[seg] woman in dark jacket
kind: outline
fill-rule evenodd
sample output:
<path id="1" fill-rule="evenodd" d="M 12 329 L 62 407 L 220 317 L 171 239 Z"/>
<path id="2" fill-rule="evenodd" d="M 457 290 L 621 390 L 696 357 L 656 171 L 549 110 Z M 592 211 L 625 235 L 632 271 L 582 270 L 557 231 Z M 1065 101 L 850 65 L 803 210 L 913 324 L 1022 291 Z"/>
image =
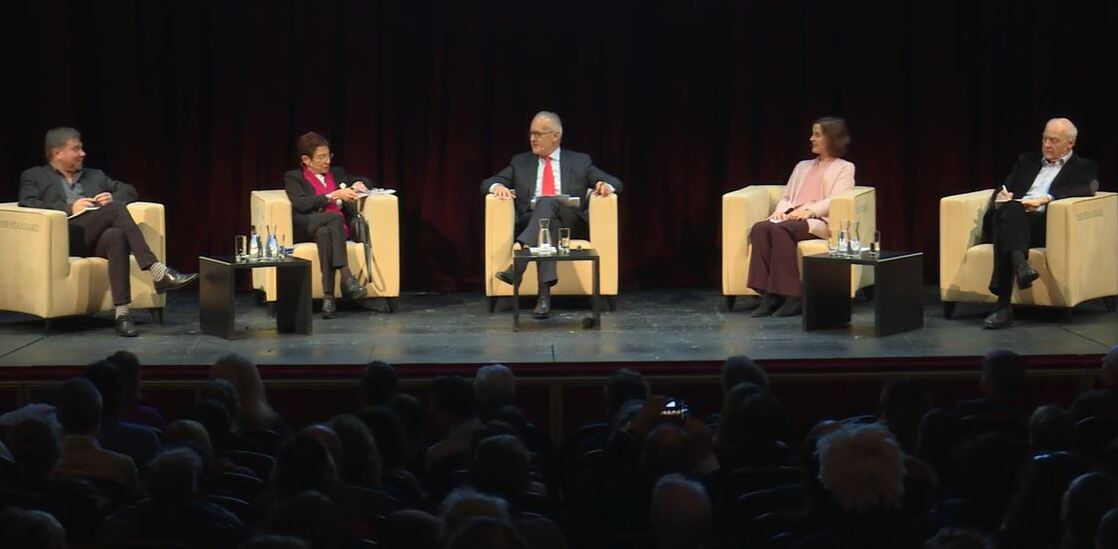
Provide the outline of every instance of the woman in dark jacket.
<path id="1" fill-rule="evenodd" d="M 356 300 L 365 297 L 367 290 L 353 275 L 347 265 L 346 241 L 353 235 L 352 223 L 357 214 L 358 193 L 367 192 L 368 178 L 350 175 L 340 167 L 331 167 L 332 155 L 328 141 L 319 133 L 307 132 L 296 140 L 296 151 L 302 168 L 286 172 L 284 177 L 286 193 L 292 205 L 293 242 L 313 242 L 317 244 L 324 296 L 322 308 L 323 318 L 332 318 L 336 310 L 334 301 L 335 271 L 341 270 L 341 289 L 345 299 Z"/>

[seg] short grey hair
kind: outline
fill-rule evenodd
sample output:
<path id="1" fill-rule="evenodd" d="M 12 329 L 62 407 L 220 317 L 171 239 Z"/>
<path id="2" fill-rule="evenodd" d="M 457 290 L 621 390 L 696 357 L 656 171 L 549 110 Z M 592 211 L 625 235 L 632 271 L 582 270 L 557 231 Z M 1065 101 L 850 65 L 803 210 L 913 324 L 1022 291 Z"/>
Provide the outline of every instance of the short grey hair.
<path id="1" fill-rule="evenodd" d="M 443 521 L 443 533 L 445 538 L 449 538 L 471 518 L 480 516 L 491 517 L 506 522 L 510 520 L 508 505 L 505 499 L 481 493 L 471 488 L 466 487 L 457 489 L 447 495 L 440 507 L 440 517 Z"/>
<path id="2" fill-rule="evenodd" d="M 1063 132 L 1066 138 L 1073 142 L 1077 141 L 1078 129 L 1070 119 L 1062 117 L 1057 117 L 1049 120 L 1046 125 L 1054 123 L 1057 123 L 1063 126 Z"/>
<path id="3" fill-rule="evenodd" d="M 669 549 L 699 547 L 712 523 L 712 508 L 710 498 L 702 484 L 673 473 L 663 476 L 655 485 L 652 495 L 650 515 L 655 533 L 662 547 Z"/>
<path id="4" fill-rule="evenodd" d="M 547 118 L 555 126 L 558 133 L 562 134 L 563 129 L 562 122 L 560 117 L 557 113 L 549 111 L 544 110 L 540 111 L 534 115 L 533 120 L 540 117 Z"/>
<path id="5" fill-rule="evenodd" d="M 44 141 L 44 151 L 46 159 L 49 160 L 55 150 L 64 147 L 68 141 L 72 139 L 80 141 L 82 136 L 79 131 L 71 127 L 56 127 L 47 131 Z"/>
<path id="6" fill-rule="evenodd" d="M 479 368 L 475 375 L 474 382 L 475 398 L 479 409 L 488 411 L 504 405 L 513 403 L 515 396 L 515 378 L 513 372 L 506 366 L 502 364 L 490 364 Z"/>
<path id="7" fill-rule="evenodd" d="M 162 453 L 153 459 L 147 466 L 147 481 L 148 495 L 153 499 L 161 501 L 183 502 L 190 501 L 196 494 L 201 476 L 203 464 L 201 459 L 194 450 L 187 448 L 176 448 Z"/>
<path id="8" fill-rule="evenodd" d="M 903 481 L 905 470 L 902 452 L 894 436 L 885 427 L 875 424 L 848 426 L 823 436 L 818 443 L 819 480 L 830 491 L 841 508 L 846 511 L 865 512 L 877 509 L 899 508 L 902 502 Z"/>

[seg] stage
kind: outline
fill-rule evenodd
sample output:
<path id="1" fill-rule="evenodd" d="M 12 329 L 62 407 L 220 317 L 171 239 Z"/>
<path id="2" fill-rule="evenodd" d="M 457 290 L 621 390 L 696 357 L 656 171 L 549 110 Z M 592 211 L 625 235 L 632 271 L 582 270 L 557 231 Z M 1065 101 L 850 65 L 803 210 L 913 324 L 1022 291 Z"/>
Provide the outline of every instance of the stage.
<path id="1" fill-rule="evenodd" d="M 1036 403 L 1067 403 L 1094 382 L 1099 358 L 1118 338 L 1118 314 L 1108 313 L 1100 301 L 1080 305 L 1068 323 L 1060 311 L 1021 309 L 1015 327 L 994 332 L 980 327 L 988 307 L 960 304 L 954 320 L 944 319 L 934 286 L 924 288 L 925 328 L 885 337 L 873 337 L 873 303 L 858 299 L 850 327 L 803 333 L 800 318 L 751 318 L 746 310 L 725 311 L 721 293 L 709 289 L 624 292 L 615 312 L 603 312 L 601 330 L 582 329 L 583 319 L 591 315 L 587 298 L 556 299 L 552 320 L 537 321 L 524 314 L 519 334 L 512 331 L 511 302 L 503 299 L 496 313 L 489 313 L 486 298 L 480 293 L 403 295 L 396 313 L 388 313 L 384 301 L 369 301 L 370 310 L 343 306 L 334 320 L 315 318 L 313 336 L 276 334 L 274 321 L 251 294 L 238 294 L 237 327 L 244 334 L 233 342 L 199 333 L 197 294 L 171 294 L 163 325 L 153 324 L 146 313 L 136 312 L 142 334 L 137 338 L 118 338 L 108 316 L 57 319 L 45 334 L 43 321 L 8 314 L 0 315 L 0 411 L 45 398 L 58 382 L 81 373 L 83 366 L 123 348 L 137 354 L 144 365 L 144 395 L 174 418 L 188 413 L 213 361 L 230 351 L 245 354 L 258 363 L 272 402 L 293 425 L 302 425 L 358 409 L 356 382 L 362 365 L 375 358 L 397 365 L 403 389 L 422 398 L 432 377 L 449 374 L 472 375 L 478 364 L 497 361 L 509 364 L 517 374 L 517 404 L 557 440 L 582 422 L 601 417 L 601 388 L 607 376 L 620 366 L 636 369 L 648 377 L 655 392 L 685 398 L 704 416 L 720 408 L 719 364 L 727 355 L 746 354 L 758 360 L 770 375 L 773 393 L 786 405 L 793 433 L 802 433 L 821 417 L 845 417 L 874 412 L 883 379 L 901 374 L 920 381 L 936 404 L 945 405 L 976 396 L 980 357 L 991 348 L 1010 348 L 1027 356 L 1030 372 L 1027 390 Z"/>
<path id="2" fill-rule="evenodd" d="M 513 364 L 705 363 L 742 353 L 763 361 L 901 359 L 980 356 L 990 348 L 1009 348 L 1025 355 L 1099 355 L 1118 340 L 1118 315 L 1107 313 L 1101 302 L 1085 303 L 1076 309 L 1069 324 L 1058 311 L 1019 309 L 1017 324 L 1009 330 L 984 330 L 981 326 L 987 306 L 960 304 L 953 320 L 944 319 L 933 287 L 925 288 L 925 328 L 882 338 L 872 335 L 873 303 L 856 300 L 853 321 L 849 327 L 817 332 L 802 332 L 800 317 L 754 319 L 740 306 L 727 313 L 721 294 L 711 289 L 623 292 L 616 312 L 603 312 L 601 330 L 583 329 L 583 319 L 590 316 L 588 298 L 557 298 L 553 318 L 541 322 L 530 317 L 531 298 L 522 300 L 521 331 L 512 332 L 511 300 L 503 299 L 494 314 L 488 312 L 485 296 L 476 293 L 403 295 L 396 313 L 389 313 L 382 300 L 370 300 L 367 308 L 344 306 L 335 320 L 314 319 L 313 336 L 278 334 L 265 306 L 257 305 L 252 294 L 238 294 L 237 325 L 242 335 L 231 341 L 199 333 L 197 296 L 186 292 L 169 296 L 164 325 L 155 325 L 144 311 L 135 312 L 142 335 L 137 338 L 116 337 L 109 316 L 56 319 L 45 334 L 43 322 L 11 313 L 0 316 L 0 366 L 79 366 L 123 348 L 137 354 L 146 366 L 205 366 L 229 351 L 246 354 L 260 365 L 323 366 L 361 365 L 375 358 L 399 365 L 439 365 L 502 362 Z"/>

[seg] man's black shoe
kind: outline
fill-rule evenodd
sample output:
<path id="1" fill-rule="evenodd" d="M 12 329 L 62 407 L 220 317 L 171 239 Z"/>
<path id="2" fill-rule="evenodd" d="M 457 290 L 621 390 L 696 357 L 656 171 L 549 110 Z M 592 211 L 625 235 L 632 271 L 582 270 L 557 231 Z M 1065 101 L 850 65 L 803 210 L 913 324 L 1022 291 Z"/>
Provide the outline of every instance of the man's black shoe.
<path id="1" fill-rule="evenodd" d="M 336 306 L 334 298 L 329 296 L 324 296 L 323 298 L 321 311 L 323 319 L 333 319 L 336 312 Z"/>
<path id="2" fill-rule="evenodd" d="M 546 319 L 550 317 L 550 301 L 549 297 L 540 297 L 537 302 L 537 304 L 533 312 L 533 318 L 538 319 Z"/>
<path id="3" fill-rule="evenodd" d="M 366 297 L 367 293 L 367 288 L 359 283 L 354 276 L 344 277 L 341 284 L 343 294 L 347 300 L 356 301 Z"/>
<path id="4" fill-rule="evenodd" d="M 194 273 L 188 274 L 183 274 L 178 272 L 171 268 L 167 268 L 167 272 L 163 278 L 154 282 L 154 286 L 157 293 L 164 293 L 170 290 L 177 290 L 193 282 L 198 278 L 198 274 Z"/>
<path id="5" fill-rule="evenodd" d="M 125 337 L 135 337 L 139 335 L 134 321 L 130 315 L 123 315 L 125 316 L 116 317 L 115 322 L 115 329 L 118 335 Z"/>
<path id="6" fill-rule="evenodd" d="M 1006 328 L 1012 325 L 1013 319 L 1012 306 L 1006 305 L 1004 306 L 996 306 L 994 310 L 988 315 L 984 321 L 984 327 L 988 329 L 999 329 Z"/>
<path id="7" fill-rule="evenodd" d="M 1018 288 L 1023 290 L 1030 288 L 1032 284 L 1039 276 L 1036 270 L 1032 268 L 1028 261 L 1021 261 L 1016 268 L 1016 275 Z"/>

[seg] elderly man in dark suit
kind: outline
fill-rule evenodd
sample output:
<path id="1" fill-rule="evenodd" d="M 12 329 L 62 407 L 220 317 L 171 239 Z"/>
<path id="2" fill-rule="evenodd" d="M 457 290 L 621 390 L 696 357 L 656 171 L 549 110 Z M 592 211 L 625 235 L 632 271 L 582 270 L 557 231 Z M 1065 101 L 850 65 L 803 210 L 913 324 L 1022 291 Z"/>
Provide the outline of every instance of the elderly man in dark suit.
<path id="1" fill-rule="evenodd" d="M 589 155 L 560 148 L 563 129 L 559 116 L 553 112 L 541 111 L 534 116 L 529 131 L 531 151 L 518 154 L 511 159 L 510 165 L 497 174 L 483 181 L 481 188 L 483 194 L 493 193 L 499 199 L 513 199 L 516 213 L 516 242 L 528 246 L 536 246 L 538 242 L 539 220 L 548 219 L 553 242 L 557 241 L 559 227 L 571 228 L 571 238 L 584 238 L 588 233 L 588 200 L 590 192 L 602 196 L 621 191 L 622 184 L 619 179 L 594 166 Z M 534 313 L 535 318 L 542 319 L 550 317 L 550 287 L 558 281 L 554 262 L 542 262 L 538 265 L 539 297 Z M 511 266 L 495 275 L 503 282 L 513 284 L 523 272 L 515 272 Z M 579 207 L 570 206 L 564 201 L 556 199 L 556 194 L 580 198 Z"/>
<path id="2" fill-rule="evenodd" d="M 59 210 L 73 217 L 69 220 L 70 254 L 74 256 L 98 256 L 108 260 L 109 278 L 115 312 L 116 330 L 121 336 L 132 337 L 138 335 L 129 311 L 131 296 L 129 273 L 129 254 L 134 255 L 141 269 L 149 271 L 158 293 L 180 288 L 196 279 L 196 274 L 180 274 L 159 261 L 150 249 L 125 206 L 137 200 L 136 188 L 128 184 L 111 178 L 99 169 L 83 169 L 85 154 L 79 132 L 73 128 L 61 127 L 48 130 L 45 140 L 45 152 L 47 164 L 25 170 L 20 176 L 19 206 Z"/>
<path id="3" fill-rule="evenodd" d="M 1029 247 L 1045 246 L 1046 228 L 1045 217 L 1047 203 L 1067 197 L 1091 196 L 1097 186 L 1098 166 L 1094 161 L 1073 154 L 1078 129 L 1067 118 L 1055 118 L 1048 121 L 1042 135 L 1041 153 L 1023 153 L 1018 159 L 1005 183 L 991 194 L 990 205 L 983 220 L 983 240 L 994 244 L 994 265 L 989 290 L 998 297 L 996 306 L 984 322 L 986 328 L 996 329 L 1011 326 L 1013 318 L 1010 302 L 1014 277 L 1020 290 L 1029 288 L 1039 275 L 1027 261 Z"/>

